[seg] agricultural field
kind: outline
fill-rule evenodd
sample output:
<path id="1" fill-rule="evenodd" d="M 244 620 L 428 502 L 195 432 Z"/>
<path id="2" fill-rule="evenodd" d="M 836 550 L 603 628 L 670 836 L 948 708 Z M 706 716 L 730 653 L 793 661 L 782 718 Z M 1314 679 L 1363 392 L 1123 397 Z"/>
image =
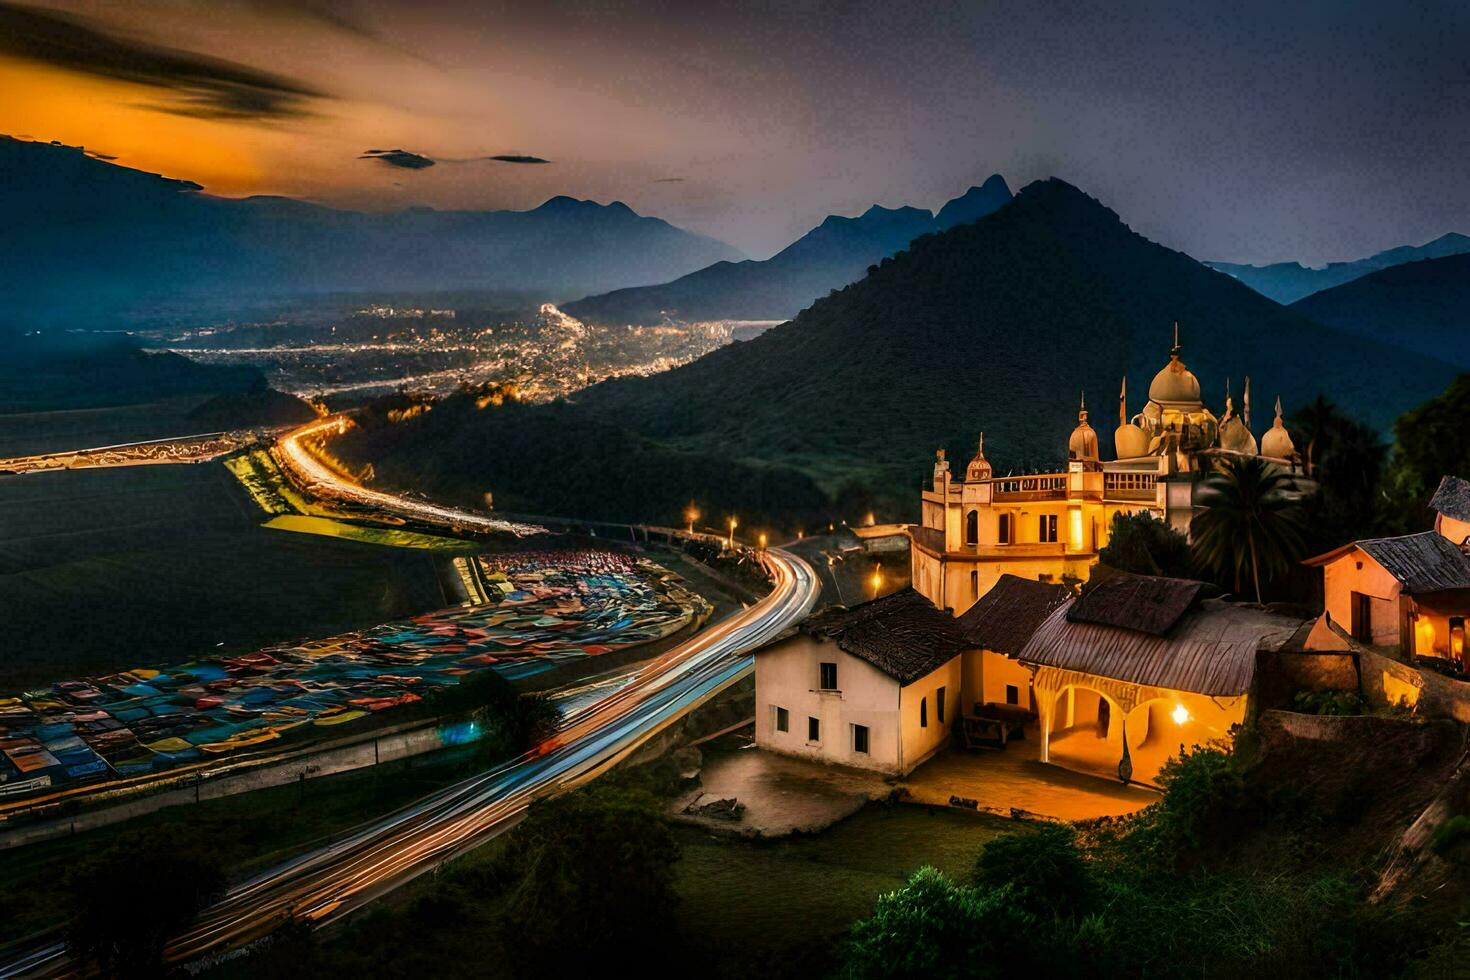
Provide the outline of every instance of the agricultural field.
<path id="1" fill-rule="evenodd" d="M 332 635 L 445 606 L 430 551 L 381 547 L 327 536 L 289 533 L 260 527 L 261 512 L 221 463 L 69 471 L 0 478 L 0 692 L 13 692 L 61 678 L 244 652 L 291 639 Z"/>

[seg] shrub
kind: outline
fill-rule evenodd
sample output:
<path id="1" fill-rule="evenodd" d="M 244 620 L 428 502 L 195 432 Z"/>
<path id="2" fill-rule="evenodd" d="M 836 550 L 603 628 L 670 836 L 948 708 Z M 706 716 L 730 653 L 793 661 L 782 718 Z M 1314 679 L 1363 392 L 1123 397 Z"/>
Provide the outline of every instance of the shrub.
<path id="1" fill-rule="evenodd" d="M 1365 713 L 1365 701 L 1357 691 L 1319 690 L 1303 690 L 1293 696 L 1292 709 L 1300 713 L 1331 716 L 1360 715 Z"/>
<path id="2" fill-rule="evenodd" d="M 985 847 L 976 863 L 973 879 L 977 886 L 992 890 L 1009 886 L 1011 900 L 1026 914 L 1051 919 L 1082 918 L 1091 907 L 1094 890 L 1091 870 L 1078 845 L 1075 831 L 1067 824 L 1042 824 L 1035 829 L 999 838 Z"/>

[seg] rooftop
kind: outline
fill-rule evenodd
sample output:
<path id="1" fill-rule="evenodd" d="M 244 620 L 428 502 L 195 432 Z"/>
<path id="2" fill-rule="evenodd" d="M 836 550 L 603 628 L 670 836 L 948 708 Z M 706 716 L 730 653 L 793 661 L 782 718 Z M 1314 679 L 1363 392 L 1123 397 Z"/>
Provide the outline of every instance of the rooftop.
<path id="1" fill-rule="evenodd" d="M 1430 502 L 1430 507 L 1442 515 L 1461 521 L 1470 521 L 1470 481 L 1459 477 L 1446 475 L 1442 479 Z"/>
<path id="2" fill-rule="evenodd" d="M 1044 583 L 1006 573 L 956 621 L 968 646 L 992 650 L 1010 656 L 1018 655 L 1032 635 L 1049 614 L 1071 596 L 1070 591 L 1064 585 Z"/>
<path id="3" fill-rule="evenodd" d="M 955 619 L 934 607 L 928 600 L 910 587 L 854 607 L 832 606 L 808 618 L 799 628 L 806 634 L 825 640 L 835 640 L 840 649 L 867 662 L 904 685 L 914 682 L 946 663 L 967 645 Z"/>
<path id="4" fill-rule="evenodd" d="M 1453 589 L 1470 588 L 1470 558 L 1438 532 L 1426 531 L 1415 534 L 1358 541 L 1357 545 L 1393 576 L 1401 582 L 1406 593 L 1417 594 Z"/>
<path id="5" fill-rule="evenodd" d="M 1111 626 L 1157 635 L 1166 634 L 1210 587 L 1200 581 L 1123 573 L 1099 565 L 1091 580 L 1068 612 L 1068 619 L 1074 622 Z"/>
<path id="6" fill-rule="evenodd" d="M 1074 619 L 1070 611 L 1083 601 L 1080 597 L 1057 608 L 1040 626 L 1019 657 L 1025 662 L 1106 677 L 1121 681 L 1212 696 L 1236 696 L 1250 689 L 1258 650 L 1277 650 L 1289 643 L 1305 621 L 1301 617 L 1258 607 L 1207 599 L 1191 610 L 1186 610 L 1164 634 Z"/>

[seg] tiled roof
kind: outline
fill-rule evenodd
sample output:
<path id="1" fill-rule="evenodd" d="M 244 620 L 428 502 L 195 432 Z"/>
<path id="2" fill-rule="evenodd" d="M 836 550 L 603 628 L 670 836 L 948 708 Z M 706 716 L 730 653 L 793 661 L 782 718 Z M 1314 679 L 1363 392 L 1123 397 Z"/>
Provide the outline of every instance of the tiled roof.
<path id="1" fill-rule="evenodd" d="M 967 643 L 971 646 L 991 650 L 1011 656 L 1018 655 L 1037 628 L 1055 608 L 1067 600 L 1071 594 L 1065 586 L 1026 579 L 1007 573 L 956 621 Z"/>
<path id="2" fill-rule="evenodd" d="M 1071 621 L 1118 627 L 1156 635 L 1166 634 L 1196 602 L 1207 585 L 1199 581 L 1142 575 L 1105 570 L 1105 566 L 1098 566 L 1103 576 L 1095 575 L 1069 610 L 1068 617 Z"/>
<path id="3" fill-rule="evenodd" d="M 1025 662 L 1151 686 L 1215 696 L 1235 696 L 1250 690 L 1258 649 L 1276 650 L 1288 643 L 1306 620 L 1271 610 L 1210 600 L 1182 616 L 1168 636 L 1074 619 L 1070 614 L 1078 599 L 1059 607 L 1043 622 L 1019 656 Z"/>
<path id="4" fill-rule="evenodd" d="M 1470 481 L 1459 477 L 1446 475 L 1442 479 L 1430 502 L 1430 507 L 1444 516 L 1463 521 L 1470 521 Z"/>
<path id="5" fill-rule="evenodd" d="M 1356 545 L 1401 582 L 1405 593 L 1418 594 L 1453 589 L 1470 588 L 1470 557 L 1461 552 L 1454 544 L 1437 532 L 1428 531 L 1415 534 L 1358 541 Z"/>
<path id="6" fill-rule="evenodd" d="M 849 608 L 840 606 L 830 607 L 808 618 L 801 626 L 802 631 L 814 637 L 835 640 L 840 649 L 867 662 L 904 685 L 914 682 L 951 660 L 966 644 L 954 618 L 938 609 L 911 587 L 890 595 Z"/>

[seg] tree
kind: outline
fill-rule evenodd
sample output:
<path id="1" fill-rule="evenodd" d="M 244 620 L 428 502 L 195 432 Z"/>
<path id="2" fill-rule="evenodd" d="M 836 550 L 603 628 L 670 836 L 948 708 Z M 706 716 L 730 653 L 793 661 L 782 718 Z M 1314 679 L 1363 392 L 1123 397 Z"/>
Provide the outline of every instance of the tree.
<path id="1" fill-rule="evenodd" d="M 1090 869 L 1070 824 L 1045 823 L 1029 830 L 1004 836 L 986 844 L 976 863 L 972 879 L 977 886 L 990 889 L 1009 888 L 1011 898 L 1024 913 L 1046 919 L 1080 919 L 1091 906 L 1095 889 Z"/>
<path id="2" fill-rule="evenodd" d="M 1175 577 L 1187 577 L 1191 568 L 1190 548 L 1187 538 L 1150 513 L 1146 511 L 1132 514 L 1116 513 L 1111 524 L 1108 544 L 1099 552 L 1099 562 L 1112 568 L 1138 574 Z"/>
<path id="3" fill-rule="evenodd" d="M 562 975 L 614 972 L 618 956 L 625 956 L 624 966 L 658 967 L 657 956 L 672 952 L 666 938 L 671 934 L 675 904 L 674 867 L 681 853 L 652 795 L 639 791 L 603 785 L 533 804 L 525 821 L 516 829 L 496 868 L 499 878 L 511 883 L 502 925 L 508 947 L 519 957 L 522 974 L 551 972 Z"/>
<path id="4" fill-rule="evenodd" d="M 104 975 L 122 978 L 150 978 L 165 975 L 164 953 L 169 941 L 188 927 L 202 910 L 224 895 L 225 878 L 216 858 L 209 854 L 139 834 L 122 837 L 109 849 L 72 873 L 66 883 L 70 922 L 67 942 L 72 955 Z"/>
<path id="5" fill-rule="evenodd" d="M 1319 396 L 1314 402 L 1297 412 L 1292 419 L 1301 452 L 1309 465 L 1309 477 L 1317 484 L 1317 493 L 1307 499 L 1305 504 L 1316 546 L 1325 550 L 1355 539 L 1370 536 L 1378 530 L 1375 518 L 1389 448 L 1372 428 L 1347 416 L 1331 401 Z"/>
<path id="6" fill-rule="evenodd" d="M 1425 529 L 1430 518 L 1427 508 L 1428 499 L 1444 475 L 1470 476 L 1470 427 L 1465 421 L 1470 410 L 1470 373 L 1458 378 L 1441 394 L 1401 416 L 1395 424 L 1396 444 L 1383 501 L 1384 527 L 1393 533 L 1407 533 Z"/>
<path id="7" fill-rule="evenodd" d="M 1235 593 L 1242 591 L 1242 579 L 1248 572 L 1258 604 L 1263 602 L 1262 578 L 1285 576 L 1304 552 L 1304 526 L 1300 492 L 1295 479 L 1256 457 L 1225 458 L 1217 470 L 1205 477 L 1196 499 L 1203 509 L 1190 524 L 1195 565 L 1211 572 L 1222 582 L 1233 582 Z"/>
<path id="8" fill-rule="evenodd" d="M 484 670 L 468 676 L 455 685 L 442 688 L 434 694 L 433 707 L 442 712 L 468 714 L 479 722 L 484 730 L 480 742 L 484 755 L 496 762 L 507 755 L 514 756 L 529 750 L 554 734 L 560 716 L 559 709 L 543 694 L 520 694 L 511 683 L 494 670 Z"/>

